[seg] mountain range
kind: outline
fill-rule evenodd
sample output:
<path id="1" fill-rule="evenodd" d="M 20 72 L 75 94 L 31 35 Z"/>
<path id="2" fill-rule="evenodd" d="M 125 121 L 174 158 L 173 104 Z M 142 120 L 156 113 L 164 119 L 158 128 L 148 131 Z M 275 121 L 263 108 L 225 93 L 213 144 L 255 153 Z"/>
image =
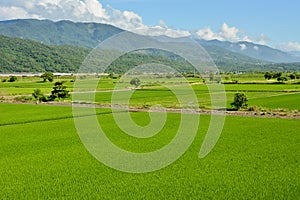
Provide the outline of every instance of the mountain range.
<path id="1" fill-rule="evenodd" d="M 95 23 L 76 23 L 69 21 L 61 21 L 55 22 L 48 20 L 22 19 L 16 20 L 0 21 L 0 35 L 4 35 L 6 36 L 27 39 L 37 41 L 50 45 L 71 45 L 81 47 L 89 48 L 93 48 L 97 46 L 100 42 L 106 39 L 111 36 L 121 32 L 122 30 L 116 27 L 110 25 Z"/>
<path id="2" fill-rule="evenodd" d="M 1 53 L 0 63 L 2 72 L 26 70 L 26 66 L 31 66 L 29 71 L 51 71 L 58 70 L 62 72 L 75 71 L 86 55 L 101 42 L 110 37 L 123 31 L 122 29 L 109 25 L 96 23 L 77 23 L 69 21 L 61 21 L 55 22 L 48 20 L 20 19 L 18 20 L 0 21 L 0 35 L 4 35 L 0 39 L 0 55 Z M 195 39 L 209 54 L 219 68 L 223 71 L 253 71 L 267 71 L 271 70 L 276 71 L 291 71 L 300 69 L 300 59 L 299 52 L 288 53 L 267 46 L 246 42 L 232 42 L 213 40 L 210 41 Z M 38 52 L 38 49 L 44 49 L 44 56 L 41 52 L 38 57 L 43 60 L 42 64 L 39 62 L 35 63 L 36 59 L 33 57 L 32 52 Z M 176 41 L 181 39 L 169 38 L 165 36 L 153 37 L 164 41 Z M 59 66 L 54 66 L 59 62 Z M 23 60 L 17 60 L 23 57 Z M 38 65 L 33 67 L 30 65 Z"/>
<path id="3" fill-rule="evenodd" d="M 197 41 L 201 44 L 213 45 L 221 47 L 233 52 L 234 52 L 254 58 L 270 62 L 280 63 L 281 62 L 300 62 L 300 57 L 290 52 L 286 52 L 263 45 L 256 44 L 248 42 L 236 42 L 236 43 L 225 41 L 213 40 L 207 41 L 203 40 L 199 40 Z"/>

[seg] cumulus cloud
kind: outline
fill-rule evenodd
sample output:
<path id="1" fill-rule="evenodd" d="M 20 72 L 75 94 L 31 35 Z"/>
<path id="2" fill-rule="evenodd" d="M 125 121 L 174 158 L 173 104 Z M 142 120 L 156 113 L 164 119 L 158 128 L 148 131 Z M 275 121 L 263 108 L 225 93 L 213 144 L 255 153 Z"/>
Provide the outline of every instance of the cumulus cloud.
<path id="1" fill-rule="evenodd" d="M 165 21 L 160 21 L 157 26 L 147 26 L 143 24 L 142 17 L 135 13 L 130 11 L 121 11 L 108 6 L 104 7 L 98 0 L 25 0 L 2 0 L 0 3 L 0 20 L 19 19 L 29 18 L 42 19 L 48 19 L 56 21 L 63 20 L 69 20 L 77 22 L 95 22 L 109 24 L 131 31 L 138 29 L 140 33 L 155 35 L 166 35 L 172 37 L 181 37 L 190 35 L 189 31 L 174 30 L 166 26 Z"/>
<path id="2" fill-rule="evenodd" d="M 214 33 L 211 29 L 210 27 L 207 27 L 203 29 L 197 31 L 196 34 L 199 38 L 206 40 L 217 40 L 224 41 L 224 37 L 223 39 L 218 33 Z"/>
<path id="3" fill-rule="evenodd" d="M 278 45 L 278 48 L 284 51 L 299 51 L 300 53 L 300 44 L 296 42 L 288 42 L 286 43 L 282 43 Z"/>
<path id="4" fill-rule="evenodd" d="M 227 23 L 223 23 L 223 24 L 219 31 L 218 32 L 214 32 L 210 27 L 206 27 L 197 31 L 196 36 L 201 39 L 208 40 L 231 41 L 229 42 L 239 42 L 243 41 L 248 42 L 255 42 L 262 45 L 265 45 L 269 39 L 266 35 L 262 34 L 255 36 L 250 36 L 236 27 L 232 26 L 231 28 Z"/>
<path id="5" fill-rule="evenodd" d="M 169 37 L 176 38 L 183 37 L 187 37 L 191 35 L 192 34 L 188 31 L 184 30 L 175 30 L 165 25 L 160 24 L 156 26 L 146 26 L 142 28 L 135 29 L 134 31 L 137 33 L 145 35 L 156 36 L 165 35 Z"/>
<path id="6" fill-rule="evenodd" d="M 197 31 L 196 34 L 199 38 L 207 40 L 215 40 L 226 41 L 230 41 L 234 42 L 243 41 L 240 36 L 240 32 L 238 28 L 228 26 L 228 24 L 224 23 L 223 24 L 220 31 L 219 32 L 215 32 L 209 27 L 207 27 L 203 29 Z M 248 37 L 247 40 L 249 40 Z"/>
<path id="7" fill-rule="evenodd" d="M 127 10 L 123 11 L 115 9 L 110 6 L 104 6 L 97 0 L 0 0 L 0 20 L 32 18 L 39 19 L 49 19 L 54 21 L 65 20 L 69 20 L 77 22 L 95 22 L 109 24 L 119 27 L 126 30 L 133 31 L 137 33 L 155 36 L 164 35 L 171 37 L 183 37 L 190 36 L 192 32 L 185 30 L 177 30 L 169 26 L 161 19 L 156 26 L 148 26 L 144 24 L 141 16 L 136 13 Z M 206 40 L 215 40 L 237 42 L 241 41 L 256 42 L 263 45 L 267 43 L 268 39 L 263 33 L 257 36 L 249 36 L 238 28 L 224 23 L 219 31 L 215 32 L 209 26 L 192 33 L 197 37 Z"/>
<path id="8" fill-rule="evenodd" d="M 239 39 L 240 39 L 238 35 L 239 31 L 239 29 L 235 27 L 229 27 L 225 22 L 222 26 L 221 31 L 219 34 L 224 40 L 231 41 L 239 41 Z"/>
<path id="9" fill-rule="evenodd" d="M 269 40 L 271 40 L 264 34 L 263 33 L 259 34 L 259 35 L 254 37 L 258 44 L 262 45 L 266 45 Z"/>
<path id="10" fill-rule="evenodd" d="M 38 16 L 36 15 L 30 15 L 26 12 L 27 11 L 21 8 L 12 6 L 13 7 L 0 7 L 0 15 L 1 19 L 11 19 L 15 17 L 16 15 L 20 18 L 38 18 Z"/>
<path id="11" fill-rule="evenodd" d="M 78 0 L 28 0 L 24 1 L 20 0 L 11 0 L 9 1 L 3 0 L 0 5 L 0 19 L 5 20 L 19 18 L 29 18 L 46 19 L 50 19 L 55 21 L 62 20 L 66 20 L 81 21 L 85 22 L 90 21 L 95 21 L 100 23 L 104 23 L 108 21 L 109 17 L 105 9 L 99 1 L 95 0 L 84 0 L 86 1 Z M 7 15 L 1 11 L 6 9 L 10 9 L 13 8 L 17 8 L 19 12 L 15 12 L 14 15 Z"/>

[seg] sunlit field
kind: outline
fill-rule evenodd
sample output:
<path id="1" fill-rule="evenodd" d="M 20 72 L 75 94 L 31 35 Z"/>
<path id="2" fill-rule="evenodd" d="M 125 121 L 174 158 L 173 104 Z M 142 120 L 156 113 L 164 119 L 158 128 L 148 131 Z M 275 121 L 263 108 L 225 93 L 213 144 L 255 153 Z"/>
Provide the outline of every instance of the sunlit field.
<path id="1" fill-rule="evenodd" d="M 299 198 L 300 152 L 299 148 L 300 142 L 300 128 L 298 119 L 277 119 L 227 116 L 220 140 L 210 154 L 203 159 L 198 159 L 199 151 L 208 127 L 210 116 L 205 114 L 200 117 L 201 122 L 196 138 L 186 153 L 176 162 L 161 170 L 145 174 L 129 174 L 117 171 L 102 164 L 89 154 L 81 142 L 77 134 L 72 117 L 72 108 L 68 106 L 24 105 L 0 104 L 0 131 L 0 178 L 0 199 L 38 198 L 52 198 L 61 197 L 73 199 L 92 198 L 106 199 L 104 198 L 125 199 L 142 198 L 146 199 L 211 198 L 229 198 L 248 199 L 256 198 L 295 199 Z M 180 114 L 170 113 L 164 129 L 154 137 L 148 140 L 132 138 L 123 133 L 116 125 L 109 109 L 97 109 L 96 111 L 99 122 L 107 135 L 113 143 L 125 149 L 136 152 L 145 152 L 152 151 L 165 145 L 174 137 Z M 132 113 L 133 120 L 140 125 L 145 125 L 150 121 L 147 112 Z"/>

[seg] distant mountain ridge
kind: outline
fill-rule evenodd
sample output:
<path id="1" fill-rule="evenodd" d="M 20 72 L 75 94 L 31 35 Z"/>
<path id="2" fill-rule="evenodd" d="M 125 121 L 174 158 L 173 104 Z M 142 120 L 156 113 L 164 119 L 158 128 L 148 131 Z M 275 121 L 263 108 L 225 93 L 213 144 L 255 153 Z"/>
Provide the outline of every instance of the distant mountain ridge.
<path id="1" fill-rule="evenodd" d="M 21 72 L 21 70 L 39 72 L 44 71 L 71 72 L 76 71 L 83 60 L 90 50 L 100 44 L 100 42 L 110 37 L 123 31 L 122 29 L 109 25 L 94 23 L 77 23 L 70 21 L 61 21 L 55 22 L 48 20 L 22 19 L 18 20 L 0 21 L 0 34 L 11 38 L 4 37 L 0 37 L 0 67 L 2 72 L 11 72 L 16 71 Z M 266 46 L 245 42 L 231 43 L 233 42 L 224 42 L 216 40 L 209 41 L 196 39 L 196 41 L 207 51 L 221 71 L 225 72 L 234 71 L 294 71 L 300 69 L 300 63 L 294 63 L 300 61 L 300 57 L 283 52 Z M 160 41 L 171 42 L 184 40 L 187 38 L 170 38 L 166 36 L 153 37 Z M 38 48 L 43 50 L 40 52 L 45 52 L 44 56 L 39 55 L 42 62 L 34 57 L 39 52 Z M 13 39 L 15 38 L 29 39 L 27 40 Z M 60 60 L 55 63 L 55 59 Z M 295 62 L 293 63 L 284 63 L 286 62 Z"/>
<path id="2" fill-rule="evenodd" d="M 225 41 L 213 40 L 209 41 L 203 40 L 198 40 L 199 44 L 213 45 L 221 47 L 233 52 L 239 53 L 250 57 L 270 62 L 280 63 L 283 62 L 300 62 L 300 57 L 294 55 L 290 53 L 286 52 L 263 45 L 256 44 L 248 42 L 236 42 L 236 43 Z"/>
<path id="3" fill-rule="evenodd" d="M 81 47 L 89 48 L 93 48 L 97 46 L 100 42 L 110 37 L 115 34 L 122 32 L 123 30 L 113 26 L 104 24 L 94 23 L 77 23 L 69 21 L 61 21 L 55 22 L 48 20 L 22 19 L 17 19 L 19 20 L 0 21 L 0 35 L 5 35 L 5 36 L 21 38 L 33 40 L 41 42 L 45 44 L 54 45 L 71 45 Z"/>
<path id="4" fill-rule="evenodd" d="M 25 72 L 43 72 L 47 71 L 52 72 L 57 72 L 76 73 L 82 63 L 92 49 L 85 48 L 67 45 L 62 45 L 58 46 L 52 45 L 47 45 L 40 42 L 25 39 L 13 38 L 0 35 L 0 73 Z M 221 72 L 245 72 L 276 71 L 299 71 L 300 65 L 295 63 L 293 64 L 284 64 L 260 63 L 260 61 L 249 57 L 234 53 L 217 46 L 206 46 L 204 45 Z M 109 67 L 107 72 L 123 73 L 138 63 L 158 63 L 171 65 L 180 72 L 190 72 L 194 70 L 188 63 L 182 62 L 185 60 L 168 53 L 164 53 L 157 50 L 150 50 L 152 51 L 140 52 L 134 52 L 136 53 L 124 57 L 120 60 L 117 60 Z"/>

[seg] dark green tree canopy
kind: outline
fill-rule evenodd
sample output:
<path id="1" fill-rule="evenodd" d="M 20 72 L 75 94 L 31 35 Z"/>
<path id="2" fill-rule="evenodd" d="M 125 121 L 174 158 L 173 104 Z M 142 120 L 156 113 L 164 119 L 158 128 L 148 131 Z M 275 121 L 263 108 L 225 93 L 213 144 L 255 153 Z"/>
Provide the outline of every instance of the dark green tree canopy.
<path id="1" fill-rule="evenodd" d="M 15 76 L 11 76 L 8 81 L 9 82 L 13 82 L 17 81 L 17 77 Z"/>
<path id="2" fill-rule="evenodd" d="M 267 71 L 264 75 L 264 78 L 268 80 L 272 79 L 272 75 L 273 77 L 272 73 L 268 72 Z"/>
<path id="3" fill-rule="evenodd" d="M 138 87 L 141 83 L 140 79 L 136 78 L 133 78 L 130 82 L 130 84 L 136 86 L 134 87 Z"/>
<path id="4" fill-rule="evenodd" d="M 62 82 L 56 82 L 54 86 L 52 92 L 51 90 L 51 94 L 49 98 L 50 100 L 54 100 L 58 98 L 59 100 L 62 99 L 67 98 L 71 95 L 69 95 L 69 91 L 67 90 L 67 86 L 63 85 L 64 84 L 63 80 Z"/>
<path id="5" fill-rule="evenodd" d="M 53 82 L 54 78 L 54 77 L 53 73 L 49 72 L 47 72 L 43 74 L 42 73 L 41 77 L 45 83 L 48 79 L 49 82 Z"/>
<path id="6" fill-rule="evenodd" d="M 243 93 L 236 93 L 234 97 L 234 101 L 230 104 L 235 108 L 238 109 L 238 110 L 242 108 L 247 108 L 248 106 L 247 101 L 248 103 L 248 100 L 245 94 Z"/>

